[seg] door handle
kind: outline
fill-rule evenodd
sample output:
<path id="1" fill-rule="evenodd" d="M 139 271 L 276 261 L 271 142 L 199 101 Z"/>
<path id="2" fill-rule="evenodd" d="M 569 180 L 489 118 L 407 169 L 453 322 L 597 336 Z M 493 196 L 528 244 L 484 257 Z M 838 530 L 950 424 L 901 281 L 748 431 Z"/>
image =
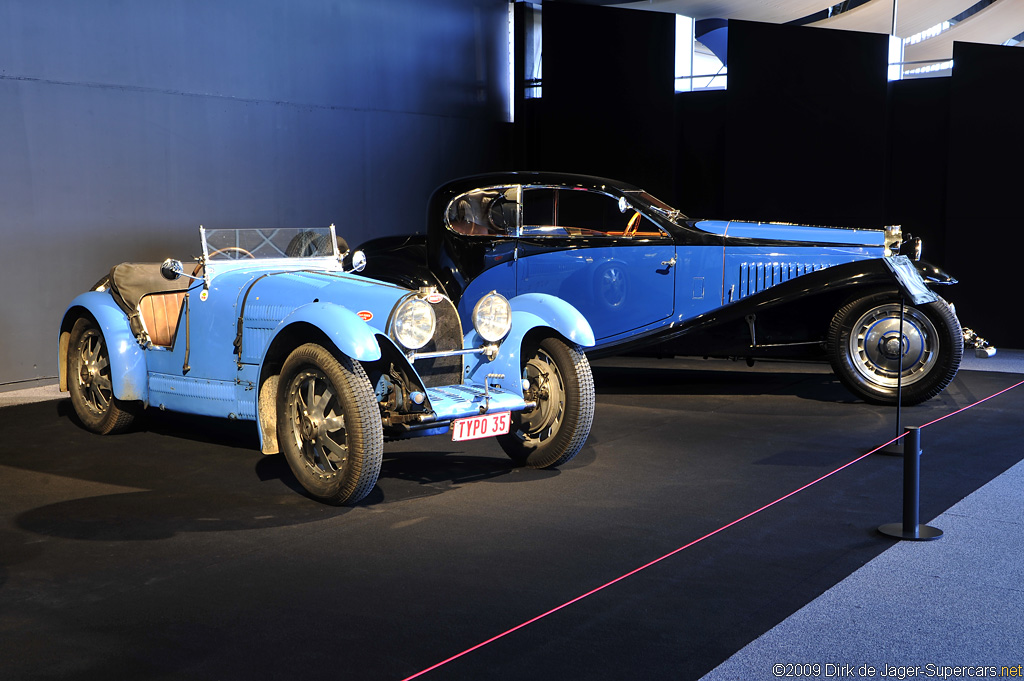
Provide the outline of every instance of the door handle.
<path id="1" fill-rule="evenodd" d="M 677 261 L 677 257 L 673 256 L 671 260 L 661 261 L 661 265 L 667 268 L 671 268 L 672 266 L 676 265 Z"/>

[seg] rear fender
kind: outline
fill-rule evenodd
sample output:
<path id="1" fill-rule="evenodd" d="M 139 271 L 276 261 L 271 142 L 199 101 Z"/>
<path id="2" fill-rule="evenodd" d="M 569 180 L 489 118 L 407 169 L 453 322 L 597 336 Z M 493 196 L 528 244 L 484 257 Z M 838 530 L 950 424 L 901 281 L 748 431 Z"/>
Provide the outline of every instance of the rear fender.
<path id="1" fill-rule="evenodd" d="M 464 363 L 465 381 L 484 385 L 488 374 L 503 374 L 505 379 L 492 379 L 492 383 L 522 395 L 522 386 L 519 380 L 522 370 L 522 355 L 525 338 L 539 333 L 560 336 L 569 343 L 591 348 L 595 343 L 594 334 L 587 320 L 573 306 L 561 299 L 551 295 L 531 293 L 518 296 L 509 301 L 512 308 L 512 326 L 509 334 L 502 342 L 494 359 L 490 361 L 483 355 L 467 355 Z M 464 348 L 480 347 L 488 344 L 472 330 L 465 335 Z"/>
<path id="2" fill-rule="evenodd" d="M 145 351 L 140 345 L 131 331 L 127 317 L 107 292 L 91 291 L 80 295 L 73 300 L 64 314 L 60 328 L 58 362 L 60 390 L 68 390 L 67 363 L 71 331 L 76 321 L 84 316 L 91 316 L 102 332 L 109 354 L 113 394 L 118 399 L 126 401 L 141 401 L 148 406 L 148 378 Z"/>

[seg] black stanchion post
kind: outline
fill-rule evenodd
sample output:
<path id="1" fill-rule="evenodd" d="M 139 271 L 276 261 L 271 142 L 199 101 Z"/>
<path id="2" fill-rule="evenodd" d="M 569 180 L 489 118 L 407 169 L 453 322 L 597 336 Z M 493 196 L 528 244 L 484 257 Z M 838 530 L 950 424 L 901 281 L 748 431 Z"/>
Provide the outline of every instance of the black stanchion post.
<path id="1" fill-rule="evenodd" d="M 902 427 L 902 416 L 901 412 L 902 402 L 902 381 L 904 350 L 904 332 L 905 310 L 906 304 L 904 295 L 901 289 L 900 297 L 899 352 L 899 364 L 897 378 L 896 425 L 896 433 L 899 437 Z M 893 442 L 880 450 L 879 453 L 890 455 L 901 455 L 905 451 L 906 443 L 904 437 L 904 445 L 901 449 L 899 441 Z"/>
<path id="2" fill-rule="evenodd" d="M 904 449 L 903 504 L 903 521 L 899 523 L 892 523 L 880 526 L 879 531 L 885 535 L 907 540 L 928 540 L 940 538 L 943 533 L 940 529 L 920 524 L 919 514 L 920 498 L 920 485 L 921 429 L 917 427 L 907 427 L 904 432 L 903 442 Z"/>

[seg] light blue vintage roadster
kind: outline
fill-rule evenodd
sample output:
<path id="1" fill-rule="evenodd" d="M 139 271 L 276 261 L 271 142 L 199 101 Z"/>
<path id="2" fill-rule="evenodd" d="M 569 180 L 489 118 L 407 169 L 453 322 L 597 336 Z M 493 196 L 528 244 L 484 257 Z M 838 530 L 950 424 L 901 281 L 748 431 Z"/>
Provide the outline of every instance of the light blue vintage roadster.
<path id="1" fill-rule="evenodd" d="M 547 294 L 528 294 L 508 299 L 492 291 L 478 297 L 466 333 L 453 303 L 435 288 L 407 289 L 352 274 L 365 266 L 364 254 L 342 252 L 332 227 L 315 229 L 201 229 L 202 253 L 189 275 L 180 260 L 119 264 L 89 291 L 73 299 L 61 322 L 59 338 L 60 388 L 69 391 L 75 413 L 87 429 L 104 434 L 125 430 L 144 406 L 256 422 L 263 453 L 283 453 L 297 479 L 313 497 L 331 504 L 354 504 L 373 489 L 380 471 L 384 439 L 449 433 L 455 441 L 494 437 L 514 461 L 537 469 L 558 466 L 574 457 L 588 437 L 594 410 L 593 378 L 583 348 L 594 345 L 594 335 L 586 319 L 568 303 Z"/>

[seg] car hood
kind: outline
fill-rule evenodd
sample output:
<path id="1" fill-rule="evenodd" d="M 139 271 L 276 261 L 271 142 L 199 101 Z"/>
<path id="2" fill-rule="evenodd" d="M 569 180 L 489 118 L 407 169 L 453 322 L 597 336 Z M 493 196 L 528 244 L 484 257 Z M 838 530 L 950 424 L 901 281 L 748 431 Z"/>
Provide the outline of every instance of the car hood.
<path id="1" fill-rule="evenodd" d="M 340 305 L 356 313 L 378 331 L 384 332 L 391 312 L 399 300 L 411 292 L 407 289 L 364 277 L 339 272 L 298 270 L 294 271 L 273 270 L 269 271 L 244 270 L 226 273 L 213 279 L 213 288 L 236 291 L 235 311 L 247 317 L 255 316 L 282 319 L 297 308 L 310 303 L 332 303 Z"/>
<path id="2" fill-rule="evenodd" d="M 884 246 L 885 234 L 884 230 L 812 226 L 770 222 L 753 222 L 710 220 L 703 220 L 696 223 L 696 227 L 710 233 L 725 237 L 727 243 L 738 245 L 751 242 L 755 244 L 762 242 L 778 243 L 782 242 L 800 245 Z"/>

